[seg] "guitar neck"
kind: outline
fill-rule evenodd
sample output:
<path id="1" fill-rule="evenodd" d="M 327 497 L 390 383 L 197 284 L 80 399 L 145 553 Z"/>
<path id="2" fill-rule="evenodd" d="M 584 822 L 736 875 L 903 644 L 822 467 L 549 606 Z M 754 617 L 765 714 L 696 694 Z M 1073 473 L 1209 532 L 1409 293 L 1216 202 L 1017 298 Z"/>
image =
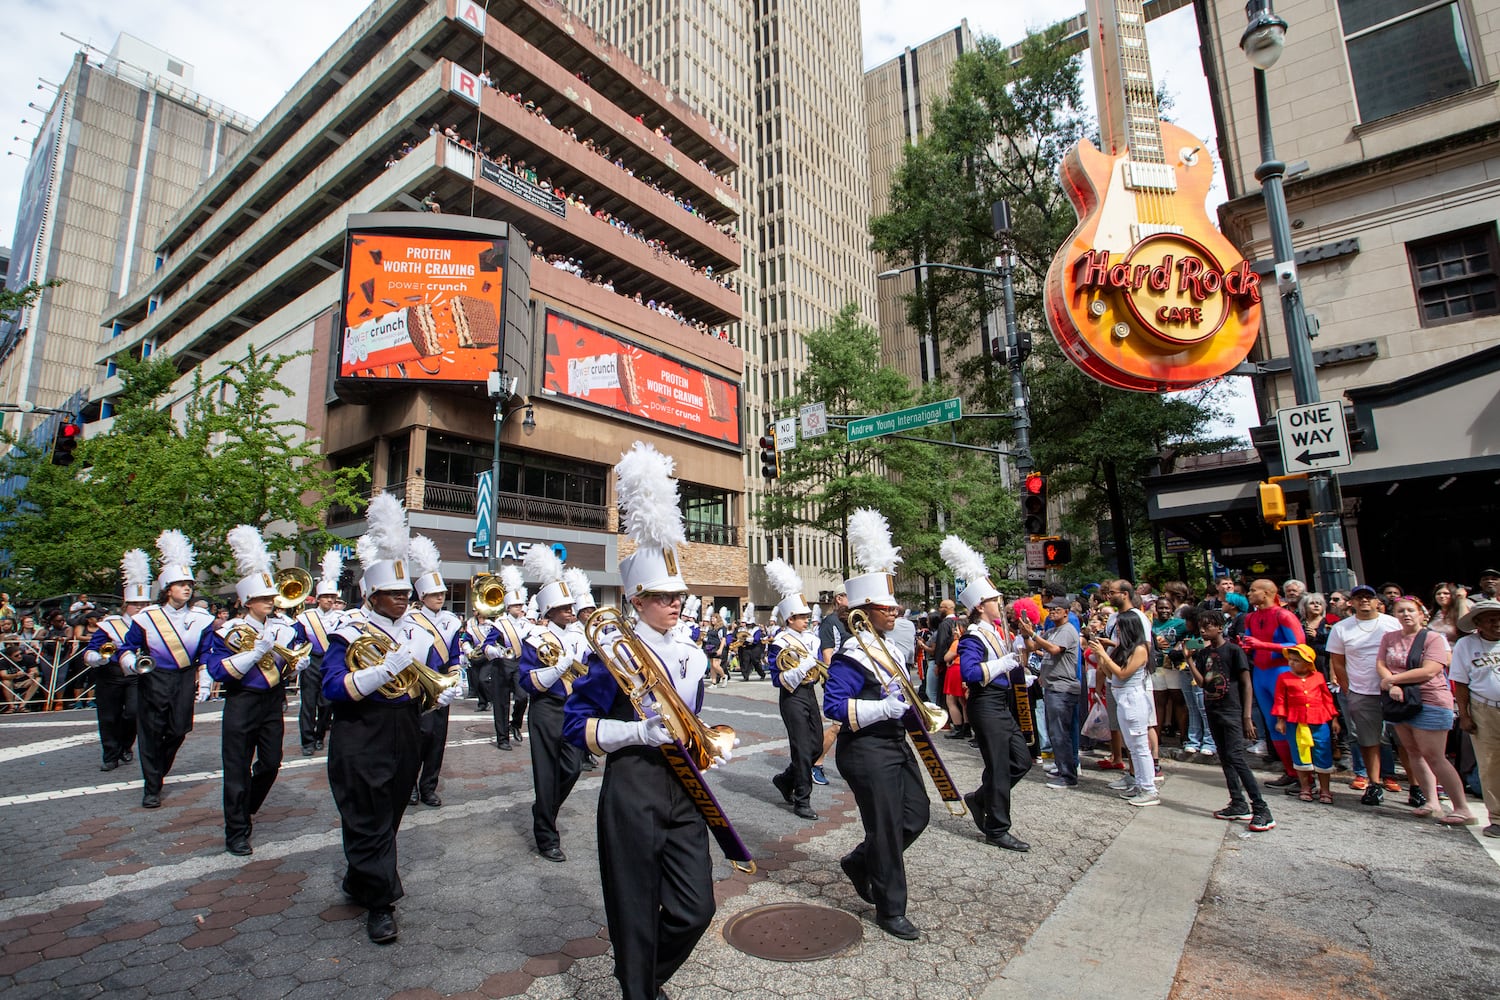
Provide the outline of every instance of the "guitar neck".
<path id="1" fill-rule="evenodd" d="M 1113 155 L 1127 154 L 1133 165 L 1167 164 L 1161 134 L 1159 113 L 1147 46 L 1143 0 L 1089 0 L 1093 66 L 1103 149 Z M 1141 173 L 1152 173 L 1148 166 Z"/>

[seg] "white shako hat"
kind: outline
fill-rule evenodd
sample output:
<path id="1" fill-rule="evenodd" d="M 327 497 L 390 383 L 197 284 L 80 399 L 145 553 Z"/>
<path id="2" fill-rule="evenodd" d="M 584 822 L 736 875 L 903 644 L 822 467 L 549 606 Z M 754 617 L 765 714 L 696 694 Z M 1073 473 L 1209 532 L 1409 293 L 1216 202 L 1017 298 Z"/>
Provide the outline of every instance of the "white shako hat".
<path id="1" fill-rule="evenodd" d="M 747 604 L 742 614 L 742 622 L 753 625 L 757 624 L 756 614 L 757 615 L 756 607 L 752 604 Z"/>
<path id="2" fill-rule="evenodd" d="M 195 578 L 195 552 L 187 538 L 180 530 L 170 529 L 160 533 L 156 544 L 161 559 L 157 581 L 157 593 L 165 591 L 170 585 L 180 582 L 193 582 Z"/>
<path id="3" fill-rule="evenodd" d="M 514 565 L 508 565 L 501 568 L 499 575 L 504 593 L 504 607 L 508 608 L 513 605 L 527 605 L 528 597 L 521 568 Z"/>
<path id="4" fill-rule="evenodd" d="M 765 573 L 770 584 L 782 597 L 781 601 L 774 606 L 773 616 L 784 625 L 792 616 L 812 613 L 803 595 L 803 581 L 790 564 L 781 558 L 776 558 L 765 564 Z"/>
<path id="5" fill-rule="evenodd" d="M 898 602 L 893 593 L 893 580 L 895 571 L 901 560 L 898 547 L 892 546 L 888 521 L 883 514 L 871 508 L 860 508 L 851 515 L 848 524 L 848 535 L 852 548 L 853 562 L 865 572 L 844 580 L 849 608 L 855 608 L 867 605 L 897 606 Z"/>
<path id="6" fill-rule="evenodd" d="M 367 531 L 361 538 L 357 550 L 363 570 L 362 578 L 368 595 L 391 591 L 410 591 L 411 581 L 406 564 L 409 545 L 409 536 L 405 510 L 400 500 L 388 493 L 382 492 L 371 498 L 367 511 Z"/>
<path id="7" fill-rule="evenodd" d="M 540 585 L 535 598 L 539 613 L 543 616 L 558 608 L 575 606 L 575 600 L 566 581 L 566 569 L 551 545 L 534 544 L 527 551 L 523 564 L 528 573 L 535 578 Z"/>
<path id="8" fill-rule="evenodd" d="M 133 549 L 124 553 L 121 563 L 122 574 L 124 582 L 122 597 L 123 603 L 150 603 L 153 599 L 148 553 L 141 549 Z"/>
<path id="9" fill-rule="evenodd" d="M 564 574 L 564 581 L 567 585 L 569 591 L 573 596 L 577 611 L 598 607 L 597 602 L 592 593 L 590 580 L 586 572 L 576 567 L 568 567 Z"/>
<path id="10" fill-rule="evenodd" d="M 279 592 L 272 575 L 272 558 L 259 530 L 253 526 L 242 524 L 230 530 L 226 537 L 240 578 L 236 585 L 236 593 L 241 604 L 253 598 L 276 597 Z"/>
<path id="11" fill-rule="evenodd" d="M 680 505 L 678 481 L 672 477 L 675 461 L 649 444 L 637 441 L 615 467 L 618 501 L 624 512 L 625 531 L 636 543 L 636 551 L 620 562 L 622 585 L 627 598 L 649 593 L 684 593 L 689 589 L 681 575 L 676 550 L 685 544 L 685 530 Z"/>
<path id="12" fill-rule="evenodd" d="M 408 550 L 408 558 L 413 576 L 414 588 L 419 599 L 437 593 L 446 593 L 448 589 L 447 585 L 440 571 L 440 554 L 434 542 L 425 536 L 417 535 L 412 537 Z"/>
<path id="13" fill-rule="evenodd" d="M 343 563 L 343 556 L 337 548 L 331 548 L 325 551 L 321 561 L 321 574 L 316 586 L 315 597 L 327 595 L 339 596 L 340 592 L 339 581 L 342 575 Z"/>
<path id="14" fill-rule="evenodd" d="M 697 616 L 701 603 L 701 599 L 695 595 L 690 595 L 685 599 L 681 613 L 681 621 L 691 623 L 697 621 Z"/>
<path id="15" fill-rule="evenodd" d="M 987 568 L 983 558 L 978 552 L 956 535 L 947 535 L 940 546 L 940 555 L 958 580 L 964 583 L 964 588 L 958 595 L 958 599 L 966 608 L 973 610 L 986 600 L 1001 595 L 989 578 Z"/>

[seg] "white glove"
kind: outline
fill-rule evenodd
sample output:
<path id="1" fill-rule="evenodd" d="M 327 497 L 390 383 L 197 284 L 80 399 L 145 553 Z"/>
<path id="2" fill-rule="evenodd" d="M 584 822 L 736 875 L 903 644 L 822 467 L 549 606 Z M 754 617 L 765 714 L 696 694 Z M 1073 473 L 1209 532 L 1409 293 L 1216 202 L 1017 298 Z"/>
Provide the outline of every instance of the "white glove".
<path id="1" fill-rule="evenodd" d="M 629 722 L 620 720 L 602 719 L 598 721 L 595 732 L 595 741 L 607 754 L 628 746 L 639 745 L 659 747 L 672 741 L 671 735 L 658 716 L 653 715 L 637 721 Z"/>
<path id="2" fill-rule="evenodd" d="M 1019 665 L 1019 661 L 1015 654 L 1008 653 L 1001 657 L 997 664 L 991 668 L 994 672 L 990 677 L 988 683 L 994 685 L 1004 687 L 1010 686 L 1009 677 L 1011 672 Z"/>
<path id="3" fill-rule="evenodd" d="M 451 687 L 445 688 L 439 695 L 437 702 L 437 707 L 442 708 L 447 707 L 460 697 L 461 689 L 461 685 L 456 684 Z"/>
<path id="4" fill-rule="evenodd" d="M 206 669 L 200 669 L 197 680 L 197 702 L 203 703 L 208 701 L 211 693 L 213 681 L 212 677 L 208 673 Z"/>
<path id="5" fill-rule="evenodd" d="M 87 666 L 92 667 L 97 667 L 105 662 L 104 658 L 97 650 L 86 650 L 84 656 L 84 661 Z"/>
<path id="6" fill-rule="evenodd" d="M 730 747 L 725 749 L 721 755 L 712 759 L 709 765 L 709 770 L 715 770 L 731 761 L 733 757 L 733 751 L 741 745 L 741 740 L 737 736 Z"/>
<path id="7" fill-rule="evenodd" d="M 408 650 L 398 648 L 386 656 L 382 662 L 370 667 L 354 671 L 352 675 L 352 682 L 361 695 L 368 697 L 403 671 L 413 660 Z"/>
<path id="8" fill-rule="evenodd" d="M 275 645 L 274 637 L 268 629 L 260 634 L 253 645 L 252 650 L 256 656 L 257 660 L 272 652 Z"/>
<path id="9" fill-rule="evenodd" d="M 123 672 L 133 676 L 136 672 L 136 663 L 137 655 L 132 652 L 126 652 L 119 655 L 118 660 Z"/>
<path id="10" fill-rule="evenodd" d="M 881 713 L 885 719 L 896 720 L 904 716 L 910 707 L 899 691 L 887 694 L 879 703 Z"/>
<path id="11" fill-rule="evenodd" d="M 802 684 L 811 668 L 804 666 L 785 671 L 781 673 L 784 688 L 794 689 Z"/>
<path id="12" fill-rule="evenodd" d="M 484 647 L 484 654 L 487 659 L 497 659 L 504 658 L 506 654 L 505 648 L 498 644 L 489 644 Z"/>
<path id="13" fill-rule="evenodd" d="M 539 668 L 531 673 L 531 681 L 534 687 L 540 691 L 547 690 L 560 679 L 565 670 L 565 664 L 559 663 L 559 665 Z"/>

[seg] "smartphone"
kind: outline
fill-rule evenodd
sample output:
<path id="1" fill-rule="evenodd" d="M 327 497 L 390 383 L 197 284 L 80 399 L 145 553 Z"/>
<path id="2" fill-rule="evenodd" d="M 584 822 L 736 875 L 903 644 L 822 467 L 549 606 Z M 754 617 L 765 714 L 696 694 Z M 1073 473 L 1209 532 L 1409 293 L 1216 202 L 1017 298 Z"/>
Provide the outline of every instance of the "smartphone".
<path id="1" fill-rule="evenodd" d="M 1184 639 L 1184 649 L 1191 651 L 1198 651 L 1204 649 L 1206 645 L 1206 641 L 1200 637 L 1191 636 Z"/>

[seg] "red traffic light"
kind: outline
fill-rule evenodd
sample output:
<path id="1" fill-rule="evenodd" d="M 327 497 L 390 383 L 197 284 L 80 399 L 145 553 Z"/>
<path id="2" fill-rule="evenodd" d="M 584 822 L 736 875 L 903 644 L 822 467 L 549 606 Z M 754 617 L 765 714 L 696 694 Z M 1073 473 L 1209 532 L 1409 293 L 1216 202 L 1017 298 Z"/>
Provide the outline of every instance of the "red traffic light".
<path id="1" fill-rule="evenodd" d="M 70 421 L 57 425 L 54 434 L 52 448 L 51 461 L 53 465 L 65 466 L 71 464 L 74 460 L 73 453 L 82 438 L 82 426 L 74 422 Z"/>
<path id="2" fill-rule="evenodd" d="M 1043 474 L 1036 472 L 1032 472 L 1027 475 L 1025 479 L 1025 491 L 1029 494 L 1038 495 L 1043 493 L 1045 486 Z"/>
<path id="3" fill-rule="evenodd" d="M 82 432 L 81 427 L 74 423 L 64 423 L 59 430 L 59 436 L 66 439 L 70 439 L 77 438 Z"/>

